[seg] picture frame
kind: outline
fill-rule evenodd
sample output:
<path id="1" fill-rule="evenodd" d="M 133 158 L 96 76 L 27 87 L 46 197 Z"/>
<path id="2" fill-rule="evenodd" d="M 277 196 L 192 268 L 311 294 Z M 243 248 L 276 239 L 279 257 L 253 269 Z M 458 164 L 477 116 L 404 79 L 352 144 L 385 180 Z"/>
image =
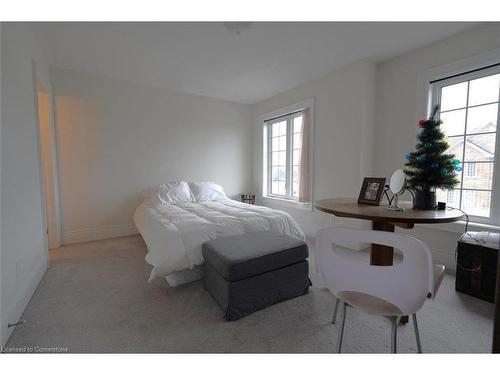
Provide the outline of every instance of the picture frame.
<path id="1" fill-rule="evenodd" d="M 386 179 L 385 178 L 369 177 L 365 177 L 362 185 L 358 199 L 358 204 L 376 205 L 377 206 L 379 205 L 384 191 Z"/>

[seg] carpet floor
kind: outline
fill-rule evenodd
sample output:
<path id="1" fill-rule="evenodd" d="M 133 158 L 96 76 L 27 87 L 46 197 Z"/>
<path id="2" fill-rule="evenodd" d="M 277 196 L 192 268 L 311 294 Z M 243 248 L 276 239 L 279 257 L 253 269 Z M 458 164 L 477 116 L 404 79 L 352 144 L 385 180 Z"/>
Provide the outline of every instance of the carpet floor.
<path id="1" fill-rule="evenodd" d="M 330 324 L 335 300 L 323 284 L 314 267 L 314 261 L 310 261 L 312 286 L 309 294 L 277 304 L 234 322 L 226 322 L 218 305 L 204 289 L 201 281 L 174 288 L 169 287 L 164 279 L 147 284 L 150 268 L 144 261 L 146 247 L 140 235 L 65 246 L 50 252 L 50 266 L 23 315 L 27 323 L 16 328 L 6 347 L 53 347 L 66 348 L 70 352 L 117 353 L 121 352 L 198 353 L 252 352 L 257 353 L 334 353 L 339 326 Z M 493 304 L 456 292 L 453 275 L 446 275 L 435 301 L 428 300 L 418 315 L 423 351 L 429 353 L 470 353 L 491 352 Z M 386 318 L 367 315 L 349 307 L 343 349 L 343 353 L 390 353 L 390 321 Z M 398 333 L 398 353 L 416 353 L 416 347 L 412 322 L 405 326 L 401 326 Z M 315 248 L 310 247 L 312 257 Z"/>

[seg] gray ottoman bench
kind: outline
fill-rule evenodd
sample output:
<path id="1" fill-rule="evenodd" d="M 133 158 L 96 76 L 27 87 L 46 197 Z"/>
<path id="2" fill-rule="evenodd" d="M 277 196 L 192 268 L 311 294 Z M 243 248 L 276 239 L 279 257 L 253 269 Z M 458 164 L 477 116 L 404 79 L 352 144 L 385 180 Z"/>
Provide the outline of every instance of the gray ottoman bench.
<path id="1" fill-rule="evenodd" d="M 288 236 L 270 232 L 254 232 L 241 235 L 220 238 L 206 242 L 202 245 L 202 250 L 205 261 L 204 269 L 205 273 L 204 281 L 205 287 L 208 291 L 224 310 L 226 320 L 236 320 L 256 311 L 281 301 L 302 295 L 307 294 L 310 283 L 307 258 L 308 254 L 308 248 L 306 243 Z"/>

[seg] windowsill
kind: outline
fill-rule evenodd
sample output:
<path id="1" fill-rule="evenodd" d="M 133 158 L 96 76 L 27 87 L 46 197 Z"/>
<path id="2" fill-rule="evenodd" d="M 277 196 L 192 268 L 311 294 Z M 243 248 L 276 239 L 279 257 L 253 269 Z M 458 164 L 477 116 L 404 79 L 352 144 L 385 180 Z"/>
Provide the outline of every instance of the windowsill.
<path id="1" fill-rule="evenodd" d="M 421 227 L 435 230 L 439 230 L 456 233 L 463 233 L 465 229 L 466 221 L 457 221 L 457 222 L 434 225 L 436 224 L 417 224 L 417 226 Z M 489 224 L 474 222 L 469 222 L 468 227 L 468 231 L 481 231 L 500 232 L 500 226 L 493 224 Z"/>
<path id="2" fill-rule="evenodd" d="M 312 209 L 312 205 L 309 201 L 309 203 L 300 203 L 294 200 L 276 197 L 270 196 L 262 196 L 262 201 L 265 202 L 267 201 L 270 202 L 285 206 L 292 207 L 295 209 L 310 210 Z"/>

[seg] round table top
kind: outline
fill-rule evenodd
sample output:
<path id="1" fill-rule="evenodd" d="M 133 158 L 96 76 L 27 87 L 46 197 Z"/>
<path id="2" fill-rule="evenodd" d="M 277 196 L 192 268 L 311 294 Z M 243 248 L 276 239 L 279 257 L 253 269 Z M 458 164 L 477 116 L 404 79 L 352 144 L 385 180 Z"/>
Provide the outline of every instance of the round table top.
<path id="1" fill-rule="evenodd" d="M 359 204 L 357 202 L 357 198 L 335 198 L 333 199 L 325 199 L 316 201 L 315 206 L 318 210 L 332 214 L 336 216 L 369 220 L 379 222 L 412 223 L 445 223 L 458 221 L 464 218 L 464 214 L 460 211 L 455 209 L 435 210 L 413 210 L 411 202 L 399 202 L 399 206 L 405 208 L 405 211 L 393 211 L 385 209 L 388 206 L 378 206 Z"/>

